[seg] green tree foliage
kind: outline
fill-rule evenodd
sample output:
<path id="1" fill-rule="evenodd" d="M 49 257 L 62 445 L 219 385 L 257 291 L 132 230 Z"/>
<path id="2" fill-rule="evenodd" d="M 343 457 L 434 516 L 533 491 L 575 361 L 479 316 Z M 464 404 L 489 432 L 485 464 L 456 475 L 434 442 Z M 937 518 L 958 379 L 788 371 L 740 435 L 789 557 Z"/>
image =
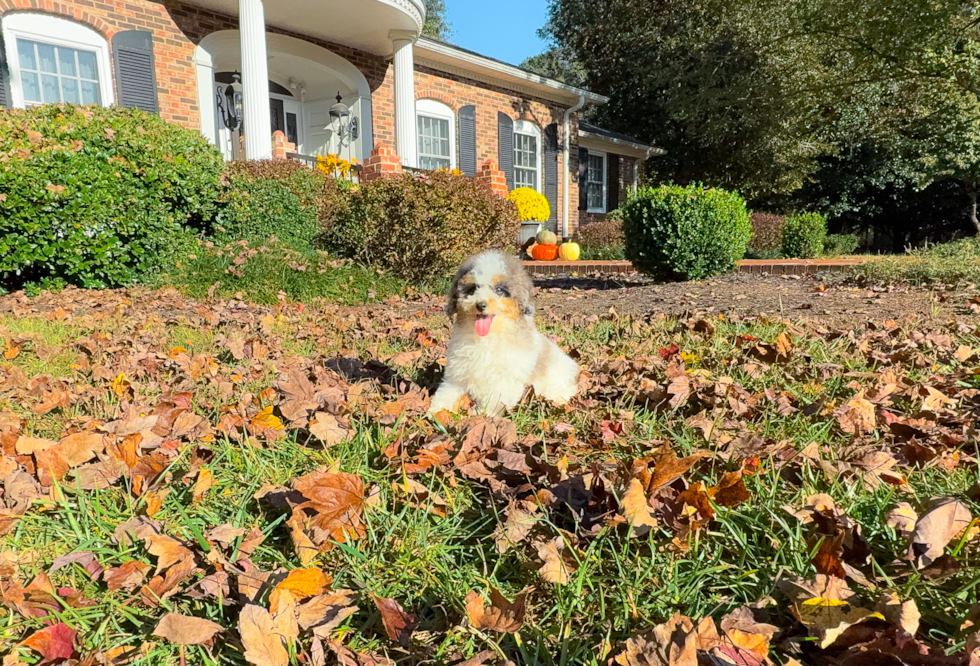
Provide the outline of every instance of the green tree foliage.
<path id="1" fill-rule="evenodd" d="M 667 148 L 668 156 L 650 162 L 655 177 L 683 182 L 702 180 L 714 185 L 737 188 L 751 196 L 798 191 L 829 160 L 850 160 L 855 150 L 881 151 L 888 158 L 876 161 L 873 179 L 920 188 L 942 177 L 977 183 L 980 128 L 977 97 L 980 63 L 975 3 L 952 0 L 724 0 L 610 0 L 601 4 L 585 0 L 551 0 L 548 32 L 555 47 L 569 53 L 584 71 L 586 87 L 611 97 L 611 102 L 598 110 L 598 121 Z"/>
<path id="2" fill-rule="evenodd" d="M 446 18 L 447 9 L 444 0 L 425 0 L 426 18 L 422 33 L 425 36 L 442 41 L 447 41 L 451 38 L 452 32 L 451 25 Z"/>
<path id="3" fill-rule="evenodd" d="M 576 87 L 583 87 L 585 83 L 585 72 L 581 65 L 571 57 L 569 53 L 558 48 L 553 47 L 541 53 L 527 58 L 520 64 L 522 68 Z"/>

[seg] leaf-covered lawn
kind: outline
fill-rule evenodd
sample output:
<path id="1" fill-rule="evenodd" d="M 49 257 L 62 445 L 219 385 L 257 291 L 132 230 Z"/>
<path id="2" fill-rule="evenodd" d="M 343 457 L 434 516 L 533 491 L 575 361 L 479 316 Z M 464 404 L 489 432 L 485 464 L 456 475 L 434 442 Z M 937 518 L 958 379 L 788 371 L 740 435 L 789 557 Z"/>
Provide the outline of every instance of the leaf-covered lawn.
<path id="1" fill-rule="evenodd" d="M 529 398 L 504 420 L 468 414 L 424 416 L 449 334 L 438 300 L 359 307 L 287 303 L 269 307 L 233 301 L 187 299 L 172 291 L 68 292 L 0 298 L 0 534 L 0 650 L 8 664 L 383 664 L 665 664 L 964 664 L 976 657 L 980 556 L 976 420 L 980 399 L 980 340 L 973 325 L 885 322 L 836 331 L 773 320 L 701 319 L 551 318 L 544 324 L 584 366 L 581 395 L 564 408 Z"/>

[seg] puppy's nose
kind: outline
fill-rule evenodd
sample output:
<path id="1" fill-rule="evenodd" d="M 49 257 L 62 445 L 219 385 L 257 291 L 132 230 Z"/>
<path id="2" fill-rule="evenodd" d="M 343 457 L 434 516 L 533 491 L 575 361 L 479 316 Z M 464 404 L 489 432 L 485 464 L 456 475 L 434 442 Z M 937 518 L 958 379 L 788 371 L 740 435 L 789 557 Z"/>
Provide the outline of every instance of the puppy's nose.
<path id="1" fill-rule="evenodd" d="M 487 302 L 483 301 L 481 301 L 476 303 L 476 310 L 482 313 L 486 310 L 487 306 Z"/>

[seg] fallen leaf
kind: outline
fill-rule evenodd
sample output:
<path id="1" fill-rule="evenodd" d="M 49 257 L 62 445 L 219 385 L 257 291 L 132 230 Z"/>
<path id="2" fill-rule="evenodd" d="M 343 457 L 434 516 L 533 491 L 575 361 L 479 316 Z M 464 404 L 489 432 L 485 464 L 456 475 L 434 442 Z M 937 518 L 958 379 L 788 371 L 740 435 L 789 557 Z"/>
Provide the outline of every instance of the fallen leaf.
<path id="1" fill-rule="evenodd" d="M 876 606 L 876 610 L 890 623 L 904 630 L 913 637 L 918 631 L 921 615 L 914 600 L 901 601 L 894 592 L 886 592 Z"/>
<path id="2" fill-rule="evenodd" d="M 332 447 L 349 439 L 350 435 L 350 431 L 346 428 L 340 425 L 335 417 L 328 413 L 324 412 L 316 412 L 314 419 L 309 423 L 309 431 L 327 447 Z"/>
<path id="3" fill-rule="evenodd" d="M 357 475 L 344 473 L 314 472 L 294 480 L 293 487 L 309 501 L 295 507 L 300 510 L 310 510 L 315 514 L 308 519 L 310 526 L 314 529 L 313 542 L 322 548 L 329 549 L 332 545 L 329 540 L 344 543 L 363 537 L 366 533 L 361 517 L 363 513 L 364 497 L 363 483 Z"/>
<path id="4" fill-rule="evenodd" d="M 202 645 L 210 643 L 216 633 L 222 631 L 221 625 L 203 618 L 182 615 L 170 612 L 163 617 L 154 630 L 152 635 L 162 638 L 181 646 L 196 645 Z"/>
<path id="5" fill-rule="evenodd" d="M 276 632 L 277 628 L 273 618 L 268 611 L 254 604 L 247 604 L 239 615 L 238 629 L 241 640 L 245 648 L 244 659 L 254 666 L 287 666 L 289 662 L 289 656 L 284 645 L 283 636 Z"/>
<path id="6" fill-rule="evenodd" d="M 811 581 L 779 581 L 778 586 L 792 601 L 791 612 L 817 639 L 817 644 L 821 649 L 825 649 L 834 643 L 849 627 L 869 619 L 884 619 L 881 614 L 853 604 L 849 601 L 854 595 L 843 579 L 836 577 L 819 574 Z"/>
<path id="7" fill-rule="evenodd" d="M 390 598 L 383 598 L 372 594 L 371 597 L 381 614 L 382 622 L 387 634 L 391 640 L 396 641 L 405 646 L 409 644 L 411 636 L 418 624 L 418 619 L 404 610 L 398 602 Z"/>
<path id="8" fill-rule="evenodd" d="M 203 500 L 204 496 L 207 492 L 214 484 L 213 477 L 210 469 L 206 467 L 202 467 L 199 471 L 192 493 L 192 498 L 194 502 L 199 502 Z"/>
<path id="9" fill-rule="evenodd" d="M 568 584 L 571 575 L 575 570 L 575 565 L 564 558 L 564 541 L 560 536 L 553 539 L 537 545 L 537 552 L 543 563 L 542 567 L 538 570 L 542 578 L 548 582 L 560 585 Z"/>
<path id="10" fill-rule="evenodd" d="M 695 628 L 690 618 L 677 614 L 665 623 L 656 626 L 652 629 L 628 639 L 622 652 L 614 658 L 614 662 L 622 666 L 698 666 L 697 647 L 698 640 Z"/>
<path id="11" fill-rule="evenodd" d="M 466 611 L 469 622 L 475 628 L 507 633 L 517 633 L 523 625 L 526 608 L 526 601 L 529 590 L 525 590 L 518 595 L 513 602 L 509 602 L 495 588 L 490 587 L 490 606 L 485 605 L 482 595 L 474 591 L 469 592 L 466 598 Z"/>
<path id="12" fill-rule="evenodd" d="M 963 502 L 953 499 L 943 499 L 918 519 L 912 534 L 907 557 L 921 567 L 929 565 L 944 554 L 946 545 L 970 526 L 973 518 L 969 509 Z"/>
<path id="13" fill-rule="evenodd" d="M 289 592 L 294 599 L 299 600 L 309 597 L 322 594 L 331 583 L 333 578 L 316 568 L 307 568 L 305 569 L 295 569 L 289 572 L 285 579 L 278 583 L 270 595 L 269 602 L 270 612 L 277 613 L 279 604 L 279 597 L 284 590 Z"/>
<path id="14" fill-rule="evenodd" d="M 121 589 L 129 592 L 143 585 L 146 573 L 152 568 L 148 564 L 135 560 L 131 560 L 121 564 L 117 567 L 110 568 L 105 572 L 104 577 L 107 587 L 111 590 Z"/>
<path id="15" fill-rule="evenodd" d="M 35 632 L 22 642 L 22 644 L 40 654 L 43 659 L 38 663 L 43 664 L 71 658 L 75 652 L 75 643 L 77 632 L 64 623 L 58 622 Z"/>
<path id="16" fill-rule="evenodd" d="M 94 580 L 98 581 L 103 572 L 103 566 L 95 559 L 95 555 L 89 551 L 77 551 L 55 559 L 49 568 L 48 573 L 54 572 L 70 564 L 75 563 L 82 567 L 89 576 Z"/>
<path id="17" fill-rule="evenodd" d="M 859 435 L 869 434 L 874 431 L 876 424 L 875 405 L 865 398 L 865 394 L 862 389 L 833 412 L 841 428 L 845 433 Z"/>
<path id="18" fill-rule="evenodd" d="M 636 537 L 643 536 L 658 525 L 658 521 L 654 517 L 651 510 L 641 481 L 634 477 L 630 482 L 629 489 L 623 497 L 620 504 L 620 512 L 632 527 L 632 536 Z"/>

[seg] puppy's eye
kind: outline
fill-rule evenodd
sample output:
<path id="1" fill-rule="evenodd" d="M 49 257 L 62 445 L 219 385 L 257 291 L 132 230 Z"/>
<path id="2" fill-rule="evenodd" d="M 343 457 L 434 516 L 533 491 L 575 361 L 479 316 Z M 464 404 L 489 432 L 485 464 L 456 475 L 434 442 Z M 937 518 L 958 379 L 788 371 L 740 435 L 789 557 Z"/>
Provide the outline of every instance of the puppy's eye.
<path id="1" fill-rule="evenodd" d="M 466 284 L 461 286 L 460 287 L 460 293 L 464 296 L 470 296 L 474 294 L 476 290 L 477 286 L 474 284 Z"/>
<path id="2" fill-rule="evenodd" d="M 510 292 L 506 285 L 502 284 L 498 284 L 495 288 L 495 293 L 500 296 L 505 298 L 510 297 Z"/>

